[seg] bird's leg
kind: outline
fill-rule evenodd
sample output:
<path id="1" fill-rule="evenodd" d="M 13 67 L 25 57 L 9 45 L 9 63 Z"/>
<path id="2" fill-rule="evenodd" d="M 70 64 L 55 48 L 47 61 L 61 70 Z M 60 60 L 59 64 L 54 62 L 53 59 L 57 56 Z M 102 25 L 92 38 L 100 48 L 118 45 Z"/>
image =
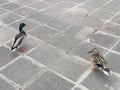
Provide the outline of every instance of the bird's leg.
<path id="1" fill-rule="evenodd" d="M 99 69 L 95 67 L 92 68 L 92 69 L 95 73 L 95 71 L 99 71 Z"/>
<path id="2" fill-rule="evenodd" d="M 22 46 L 20 46 L 20 50 L 23 51 L 25 51 L 25 48 Z"/>

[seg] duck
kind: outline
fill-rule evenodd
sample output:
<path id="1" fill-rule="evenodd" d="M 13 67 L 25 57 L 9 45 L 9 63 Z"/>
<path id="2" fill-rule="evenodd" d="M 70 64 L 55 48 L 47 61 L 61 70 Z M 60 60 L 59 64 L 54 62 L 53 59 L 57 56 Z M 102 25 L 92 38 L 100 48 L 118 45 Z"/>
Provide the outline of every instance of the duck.
<path id="1" fill-rule="evenodd" d="M 91 69 L 94 71 L 98 71 L 99 70 L 103 71 L 106 75 L 110 75 L 110 70 L 107 65 L 108 64 L 104 57 L 100 54 L 98 49 L 97 48 L 93 48 L 92 50 L 87 53 L 93 53 L 91 55 L 92 59 L 92 63 L 94 67 Z"/>
<path id="2" fill-rule="evenodd" d="M 19 33 L 17 34 L 16 35 L 14 39 L 14 41 L 11 48 L 11 51 L 15 51 L 16 49 L 20 49 L 22 51 L 26 50 L 25 49 L 25 48 L 21 46 L 23 45 L 21 45 L 25 37 L 27 36 L 25 31 L 22 29 L 27 25 L 24 23 L 20 23 L 19 28 Z"/>

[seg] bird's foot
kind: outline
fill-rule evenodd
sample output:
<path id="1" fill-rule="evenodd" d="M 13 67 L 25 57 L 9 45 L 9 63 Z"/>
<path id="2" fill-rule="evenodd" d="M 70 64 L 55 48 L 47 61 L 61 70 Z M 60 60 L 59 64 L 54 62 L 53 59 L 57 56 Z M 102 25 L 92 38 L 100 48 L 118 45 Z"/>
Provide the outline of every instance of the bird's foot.
<path id="1" fill-rule="evenodd" d="M 21 46 L 20 45 L 20 50 L 23 51 L 25 51 L 25 48 Z"/>
<path id="2" fill-rule="evenodd" d="M 91 69 L 95 72 L 96 71 L 100 71 L 95 67 Z"/>

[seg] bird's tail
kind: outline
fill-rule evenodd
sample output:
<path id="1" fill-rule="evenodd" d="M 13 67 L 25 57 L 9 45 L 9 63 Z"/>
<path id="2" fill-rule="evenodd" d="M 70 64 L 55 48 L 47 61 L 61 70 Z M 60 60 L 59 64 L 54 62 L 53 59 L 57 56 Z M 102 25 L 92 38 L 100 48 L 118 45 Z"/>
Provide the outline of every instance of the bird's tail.
<path id="1" fill-rule="evenodd" d="M 110 69 L 106 67 L 104 69 L 103 67 L 103 72 L 108 75 L 110 75 Z"/>
<path id="2" fill-rule="evenodd" d="M 11 51 L 17 50 L 16 49 L 17 47 L 11 47 Z"/>

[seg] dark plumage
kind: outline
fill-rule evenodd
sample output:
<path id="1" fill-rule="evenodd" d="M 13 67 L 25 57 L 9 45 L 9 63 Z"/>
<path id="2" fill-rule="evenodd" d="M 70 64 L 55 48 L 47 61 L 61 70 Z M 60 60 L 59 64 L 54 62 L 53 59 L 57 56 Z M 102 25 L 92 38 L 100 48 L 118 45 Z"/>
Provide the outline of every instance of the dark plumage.
<path id="1" fill-rule="evenodd" d="M 26 35 L 26 33 L 27 32 L 23 31 L 23 28 L 27 25 L 25 23 L 21 23 L 19 26 L 19 32 L 15 37 L 13 44 L 11 48 L 11 51 L 15 50 L 20 47 L 21 44 Z"/>

